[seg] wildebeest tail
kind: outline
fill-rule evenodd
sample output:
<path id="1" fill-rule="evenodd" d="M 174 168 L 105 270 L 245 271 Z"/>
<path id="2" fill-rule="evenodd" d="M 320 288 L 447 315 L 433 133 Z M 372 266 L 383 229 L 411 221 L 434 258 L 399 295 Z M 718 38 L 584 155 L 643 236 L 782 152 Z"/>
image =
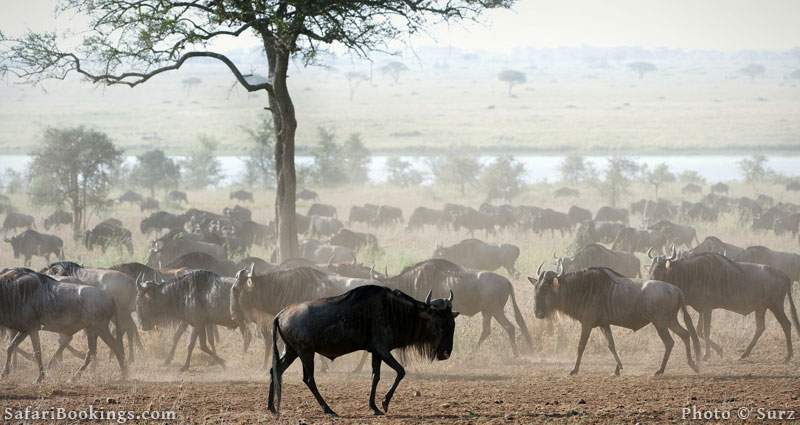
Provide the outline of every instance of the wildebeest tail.
<path id="1" fill-rule="evenodd" d="M 533 345 L 531 337 L 527 326 L 523 316 L 520 310 L 516 301 L 515 292 L 512 284 L 511 288 L 510 295 L 514 312 L 515 319 L 519 327 L 529 349 L 533 349 Z"/>
<path id="2" fill-rule="evenodd" d="M 282 377 L 277 373 L 278 369 L 279 357 L 277 342 L 279 331 L 279 318 L 277 315 L 273 321 L 272 340 L 272 363 L 270 372 L 271 380 L 271 387 L 274 393 L 270 394 L 268 409 L 275 414 L 279 414 L 281 394 Z"/>
<path id="3" fill-rule="evenodd" d="M 789 288 L 787 295 L 789 301 L 791 313 L 791 317 L 795 328 L 798 335 L 800 338 L 800 320 L 798 320 L 798 314 L 792 295 L 794 282 L 791 282 Z"/>
<path id="4" fill-rule="evenodd" d="M 699 363 L 701 358 L 701 348 L 699 338 L 697 332 L 693 323 L 686 304 L 685 299 L 683 294 L 681 292 L 680 300 L 681 308 L 683 316 L 684 323 L 687 328 L 689 332 L 692 344 L 694 348 L 695 358 L 696 362 Z"/>

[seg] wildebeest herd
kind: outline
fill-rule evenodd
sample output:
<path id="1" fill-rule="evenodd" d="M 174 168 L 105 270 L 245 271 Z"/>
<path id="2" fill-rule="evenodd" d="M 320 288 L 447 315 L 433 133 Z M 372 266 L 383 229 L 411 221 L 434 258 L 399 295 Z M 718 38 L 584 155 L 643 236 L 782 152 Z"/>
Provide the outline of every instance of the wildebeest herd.
<path id="1" fill-rule="evenodd" d="M 755 333 L 741 356 L 748 357 L 764 332 L 767 309 L 779 323 L 786 343 L 785 360 L 793 358 L 792 326 L 800 337 L 800 325 L 792 291 L 800 275 L 800 255 L 759 246 L 739 247 L 710 234 L 701 241 L 693 224 L 717 221 L 721 215 L 732 215 L 739 226 L 797 238 L 800 222 L 800 206 L 765 196 L 733 198 L 719 186 L 696 202 L 641 199 L 626 208 L 603 206 L 594 211 L 574 204 L 565 212 L 523 204 L 470 206 L 448 203 L 439 208 L 416 207 L 405 221 L 404 209 L 390 205 L 366 204 L 352 206 L 345 221 L 335 206 L 319 202 L 319 194 L 304 189 L 298 198 L 311 202 L 305 214 L 297 214 L 301 257 L 277 262 L 277 253 L 270 258 L 254 256 L 250 251 L 274 249 L 275 223 L 259 223 L 249 208 L 236 204 L 217 213 L 191 207 L 179 213 L 159 209 L 158 201 L 128 190 L 117 199 L 120 205 L 138 205 L 143 214 L 138 230 L 149 243 L 134 247 L 134 234 L 118 219 L 107 217 L 75 238 L 88 250 L 114 251 L 131 260 L 103 267 L 71 261 L 61 238 L 44 232 L 73 224 L 71 214 L 59 210 L 41 220 L 44 231 L 39 231 L 34 216 L 7 210 L 2 230 L 15 258 L 24 264 L 0 271 L 0 327 L 9 341 L 3 377 L 21 357 L 37 362 L 39 383 L 46 377 L 39 331 L 58 333 L 58 345 L 47 365 L 57 365 L 65 351 L 83 359 L 78 375 L 96 358 L 98 337 L 111 349 L 123 379 L 145 345 L 140 332 L 176 328 L 163 363 L 170 364 L 183 334 L 191 329 L 183 370 L 189 369 L 196 344 L 219 366 L 227 363 L 217 348 L 221 327 L 237 330 L 244 352 L 257 338 L 263 340 L 263 361 L 270 371 L 268 409 L 279 412 L 284 371 L 298 358 L 302 364 L 303 380 L 325 413 L 334 414 L 316 386 L 314 374 L 315 354 L 332 359 L 357 351 L 364 351 L 359 370 L 369 356 L 373 375 L 368 407 L 376 414 L 385 413 L 414 353 L 429 360 L 446 360 L 453 354 L 456 317 L 482 315 L 482 329 L 473 349 L 478 349 L 490 335 L 493 318 L 506 333 L 509 353 L 515 357 L 538 349 L 525 316 L 546 320 L 551 329 L 565 315 L 580 324 L 577 358 L 571 374 L 577 373 L 592 329 L 599 326 L 616 364 L 615 375 L 623 369 L 610 326 L 638 330 L 652 323 L 665 348 L 657 375 L 665 371 L 677 335 L 685 349 L 686 363 L 697 373 L 714 352 L 722 356 L 723 346 L 712 338 L 712 310 L 721 309 L 744 315 L 755 313 Z M 357 260 L 393 249 L 380 243 L 377 231 L 387 229 L 408 233 L 450 232 L 469 237 L 451 245 L 432 240 L 430 258 L 405 264 L 395 275 Z M 532 285 L 534 311 L 523 311 L 514 283 L 520 281 L 519 260 L 526 257 L 525 247 L 503 242 L 485 242 L 477 237 L 500 238 L 509 232 L 543 235 L 571 240 L 568 252 L 552 252 L 528 280 Z M 376 390 L 383 362 L 398 374 L 378 408 Z M 188 194 L 173 190 L 165 198 L 172 205 L 189 204 Z M 87 337 L 87 353 L 72 347 L 73 336 L 82 330 Z M 234 202 L 254 202 L 254 193 L 241 190 L 229 194 Z M 43 257 L 46 265 L 37 272 L 30 268 L 33 256 Z M 28 337 L 34 352 L 30 353 L 19 345 Z M 556 195 L 574 196 L 567 187 Z M 700 314 L 694 323 L 689 307 Z M 684 188 L 684 194 L 696 194 L 693 188 Z"/>

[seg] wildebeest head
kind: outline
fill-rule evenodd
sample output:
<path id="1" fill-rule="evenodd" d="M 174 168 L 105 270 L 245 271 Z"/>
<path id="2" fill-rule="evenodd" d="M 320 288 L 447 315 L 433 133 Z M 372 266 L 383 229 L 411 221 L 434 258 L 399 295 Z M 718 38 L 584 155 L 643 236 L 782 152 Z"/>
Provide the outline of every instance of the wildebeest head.
<path id="1" fill-rule="evenodd" d="M 654 249 L 650 248 L 648 251 L 648 256 L 652 261 L 649 274 L 651 279 L 665 281 L 670 281 L 669 277 L 673 263 L 678 258 L 675 246 L 673 244 L 671 255 L 667 256 L 663 255 L 659 256 L 653 254 Z"/>
<path id="2" fill-rule="evenodd" d="M 424 331 L 427 334 L 425 340 L 425 352 L 421 353 L 431 359 L 442 360 L 446 360 L 450 357 L 453 347 L 453 338 L 455 326 L 454 320 L 460 313 L 452 311 L 453 292 L 451 290 L 447 299 L 441 299 L 431 300 L 432 290 L 428 294 L 423 306 L 421 303 L 418 308 L 418 315 L 426 324 Z"/>
<path id="3" fill-rule="evenodd" d="M 558 273 L 553 271 L 542 271 L 543 262 L 537 270 L 537 278 L 529 277 L 527 278 L 534 286 L 534 314 L 536 318 L 543 319 L 553 313 L 556 308 L 556 301 L 559 288 L 559 276 L 563 275 L 562 263 L 559 261 L 559 269 Z"/>
<path id="4" fill-rule="evenodd" d="M 15 236 L 15 237 L 8 238 L 4 238 L 4 241 L 10 244 L 11 244 L 14 258 L 16 259 L 19 258 L 19 252 L 20 246 L 19 238 Z"/>
<path id="5" fill-rule="evenodd" d="M 154 329 L 154 323 L 153 319 L 157 317 L 169 307 L 163 297 L 158 297 L 157 294 L 160 284 L 155 282 L 155 277 L 151 280 L 145 281 L 143 275 L 138 275 L 136 282 L 137 293 L 136 302 L 136 311 L 140 321 L 143 330 L 148 331 Z"/>
<path id="6" fill-rule="evenodd" d="M 230 295 L 230 311 L 231 319 L 235 322 L 243 322 L 245 318 L 240 302 L 240 296 L 243 290 L 245 290 L 245 286 L 252 288 L 253 284 L 252 279 L 255 269 L 255 263 L 251 263 L 250 269 L 243 269 L 238 271 L 235 276 L 235 283 L 232 285 Z"/>

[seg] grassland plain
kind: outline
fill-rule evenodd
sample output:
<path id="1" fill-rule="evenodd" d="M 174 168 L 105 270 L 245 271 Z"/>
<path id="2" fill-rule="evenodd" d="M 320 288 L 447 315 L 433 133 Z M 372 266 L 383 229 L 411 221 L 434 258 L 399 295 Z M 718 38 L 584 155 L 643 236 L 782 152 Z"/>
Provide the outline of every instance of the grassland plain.
<path id="1" fill-rule="evenodd" d="M 516 87 L 512 98 L 492 72 L 482 72 L 408 73 L 396 84 L 381 76 L 355 87 L 353 100 L 343 74 L 315 68 L 295 72 L 290 82 L 298 116 L 298 153 L 303 153 L 317 141 L 317 126 L 333 127 L 342 138 L 351 133 L 360 133 L 368 147 L 375 152 L 436 152 L 454 145 L 470 146 L 485 152 L 560 152 L 574 150 L 589 152 L 701 152 L 800 151 L 800 89 L 797 84 L 774 78 L 753 81 L 739 78 L 714 79 L 705 75 L 692 75 L 675 68 L 647 76 L 644 80 L 635 80 L 624 70 L 588 73 L 575 71 L 567 76 L 531 70 L 527 84 Z M 245 93 L 219 67 L 200 65 L 181 73 L 165 75 L 137 88 L 93 86 L 77 79 L 44 83 L 40 88 L 10 83 L 0 86 L 0 153 L 28 153 L 45 127 L 87 125 L 106 131 L 118 144 L 132 154 L 158 146 L 173 154 L 185 153 L 196 146 L 199 133 L 218 139 L 223 154 L 241 153 L 249 142 L 242 126 L 254 126 L 265 105 L 265 96 Z M 195 75 L 204 81 L 191 91 L 184 87 L 180 80 Z"/>

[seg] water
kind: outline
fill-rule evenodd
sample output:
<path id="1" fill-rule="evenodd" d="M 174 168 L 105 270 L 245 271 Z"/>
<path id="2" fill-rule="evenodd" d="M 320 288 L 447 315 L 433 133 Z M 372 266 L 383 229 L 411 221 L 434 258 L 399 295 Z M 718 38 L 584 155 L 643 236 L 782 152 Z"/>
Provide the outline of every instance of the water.
<path id="1" fill-rule="evenodd" d="M 630 156 L 636 162 L 645 163 L 652 167 L 662 162 L 668 164 L 673 172 L 678 173 L 685 170 L 694 170 L 710 182 L 728 181 L 742 179 L 737 163 L 749 155 L 715 155 L 646 155 Z M 528 182 L 556 181 L 560 178 L 559 167 L 565 155 L 522 154 L 514 157 L 525 166 L 526 173 L 524 178 Z M 767 166 L 775 172 L 789 176 L 800 176 L 800 156 L 774 156 L 768 156 Z M 240 178 L 245 163 L 242 156 L 219 156 L 221 169 L 225 177 L 224 183 L 233 183 Z M 374 182 L 385 182 L 387 178 L 386 162 L 389 156 L 383 155 L 373 155 L 369 165 L 369 179 Z M 27 169 L 31 159 L 29 155 L 0 155 L 0 170 L 10 169 L 21 172 Z M 414 168 L 427 173 L 429 169 L 426 156 L 414 156 L 406 155 L 400 157 L 411 163 Z M 609 156 L 601 155 L 585 156 L 586 160 L 593 162 L 600 172 L 604 171 Z M 311 164 L 313 159 L 309 156 L 297 156 L 296 165 Z M 491 162 L 497 156 L 489 155 L 481 155 L 478 160 L 484 164 Z M 129 155 L 125 160 L 130 163 L 135 163 L 135 157 Z M 175 156 L 176 161 L 184 157 Z"/>

